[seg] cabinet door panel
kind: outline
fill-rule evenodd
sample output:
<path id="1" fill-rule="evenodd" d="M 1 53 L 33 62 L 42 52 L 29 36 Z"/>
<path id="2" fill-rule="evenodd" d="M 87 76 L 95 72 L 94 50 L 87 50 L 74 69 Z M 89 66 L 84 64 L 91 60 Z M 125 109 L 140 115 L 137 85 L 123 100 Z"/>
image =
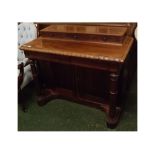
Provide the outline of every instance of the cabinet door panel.
<path id="1" fill-rule="evenodd" d="M 74 71 L 73 66 L 64 64 L 52 63 L 51 67 L 52 67 L 54 74 L 54 78 L 56 87 L 61 88 L 72 90 L 74 89 Z"/>
<path id="2" fill-rule="evenodd" d="M 80 96 L 84 96 L 83 97 L 87 95 L 99 97 L 103 98 L 107 98 L 108 96 L 108 74 L 102 71 L 93 69 L 79 68 L 78 73 L 78 88 Z"/>

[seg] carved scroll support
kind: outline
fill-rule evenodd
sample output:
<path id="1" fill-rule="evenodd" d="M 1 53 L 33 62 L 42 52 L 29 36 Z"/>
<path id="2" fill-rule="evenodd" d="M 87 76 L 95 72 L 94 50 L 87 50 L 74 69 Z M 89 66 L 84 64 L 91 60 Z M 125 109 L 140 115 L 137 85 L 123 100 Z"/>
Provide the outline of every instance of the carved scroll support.
<path id="1" fill-rule="evenodd" d="M 39 75 L 39 71 L 37 66 L 37 62 L 33 60 L 31 60 L 31 64 L 30 62 L 32 72 L 33 78 L 35 81 L 36 88 L 37 92 L 37 101 L 40 106 L 42 106 L 46 104 L 46 103 L 52 99 L 55 99 L 57 96 L 57 94 L 51 89 L 46 88 L 42 88 L 41 84 L 40 83 L 38 75 Z"/>

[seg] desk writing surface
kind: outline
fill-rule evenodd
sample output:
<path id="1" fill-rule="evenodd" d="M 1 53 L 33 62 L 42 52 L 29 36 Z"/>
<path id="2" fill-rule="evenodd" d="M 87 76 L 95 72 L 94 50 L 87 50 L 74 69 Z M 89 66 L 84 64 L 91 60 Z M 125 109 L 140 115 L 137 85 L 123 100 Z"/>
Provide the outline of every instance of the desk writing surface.
<path id="1" fill-rule="evenodd" d="M 122 46 L 112 45 L 103 44 L 97 43 L 81 42 L 76 41 L 58 40 L 49 38 L 45 38 L 41 37 L 28 43 L 20 47 L 20 49 L 29 51 L 34 52 L 53 54 L 63 55 L 70 56 L 80 57 L 94 59 L 111 61 L 124 62 L 125 59 L 130 49 L 133 42 L 133 38 L 131 37 L 126 37 L 126 38 Z"/>

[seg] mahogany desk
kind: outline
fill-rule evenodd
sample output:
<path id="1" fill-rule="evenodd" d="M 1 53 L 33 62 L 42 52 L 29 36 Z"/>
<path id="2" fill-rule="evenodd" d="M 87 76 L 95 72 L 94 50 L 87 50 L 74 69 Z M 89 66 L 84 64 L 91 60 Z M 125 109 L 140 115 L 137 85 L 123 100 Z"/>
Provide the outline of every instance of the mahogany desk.
<path id="1" fill-rule="evenodd" d="M 31 64 L 33 75 L 38 87 L 38 102 L 41 106 L 52 99 L 59 98 L 63 98 L 75 101 L 84 104 L 99 108 L 106 112 L 106 121 L 108 127 L 113 128 L 117 125 L 122 111 L 122 98 L 126 89 L 126 84 L 129 79 L 129 74 L 131 67 L 131 60 L 133 59 L 134 47 L 134 40 L 132 36 L 127 35 L 127 27 L 124 26 L 118 27 L 112 24 L 110 25 L 97 25 L 55 24 L 50 26 L 40 31 L 40 37 L 20 47 L 25 53 L 26 57 L 32 60 Z"/>

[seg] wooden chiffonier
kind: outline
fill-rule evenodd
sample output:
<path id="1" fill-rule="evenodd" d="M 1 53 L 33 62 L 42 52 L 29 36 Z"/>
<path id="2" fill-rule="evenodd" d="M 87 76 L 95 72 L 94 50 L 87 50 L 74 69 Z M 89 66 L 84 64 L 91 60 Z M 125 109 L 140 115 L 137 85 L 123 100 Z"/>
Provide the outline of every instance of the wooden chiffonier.
<path id="1" fill-rule="evenodd" d="M 43 105 L 51 99 L 62 98 L 75 101 L 84 104 L 99 108 L 106 113 L 106 122 L 108 127 L 113 128 L 117 125 L 123 108 L 123 98 L 130 81 L 133 72 L 136 67 L 136 45 L 134 37 L 132 35 L 136 26 L 136 23 L 50 23 L 48 27 L 40 30 L 38 38 L 20 47 L 20 49 L 24 50 L 25 54 L 31 60 L 31 66 L 34 79 L 35 79 L 38 92 L 38 104 Z"/>

